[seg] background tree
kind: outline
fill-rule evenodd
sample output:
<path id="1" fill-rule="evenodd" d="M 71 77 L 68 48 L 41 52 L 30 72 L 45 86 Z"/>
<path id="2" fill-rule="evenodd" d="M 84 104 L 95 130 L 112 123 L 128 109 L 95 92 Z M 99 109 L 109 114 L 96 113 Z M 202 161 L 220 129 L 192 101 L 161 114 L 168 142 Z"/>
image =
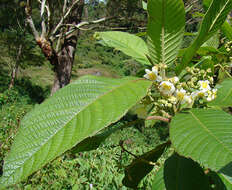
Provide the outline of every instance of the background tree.
<path id="1" fill-rule="evenodd" d="M 60 88 L 64 87 L 66 85 L 70 82 L 73 63 L 75 55 L 76 46 L 79 34 L 79 30 L 75 30 L 77 29 L 72 26 L 81 23 L 83 9 L 84 5 L 84 0 L 66 0 L 62 1 L 46 0 L 42 0 L 32 4 L 32 0 L 27 0 L 25 9 L 26 15 L 26 20 L 32 32 L 37 43 L 41 49 L 47 60 L 52 64 L 54 69 L 55 75 L 54 83 L 52 89 L 52 94 Z M 33 21 L 37 11 L 40 6 L 40 20 L 39 20 L 41 27 L 37 26 Z"/>
<path id="2" fill-rule="evenodd" d="M 9 88 L 12 88 L 18 73 L 19 67 L 24 67 L 28 66 L 24 63 L 31 64 L 36 64 L 40 63 L 41 56 L 35 53 L 35 43 L 33 43 L 33 39 L 31 37 L 27 32 L 25 26 L 25 15 L 23 7 L 25 2 L 15 1 L 4 1 L 0 3 L 1 10 L 0 8 L 0 18 L 1 22 L 0 26 L 1 32 L 0 31 L 1 41 L 1 48 L 2 52 L 1 59 L 1 63 L 10 68 L 11 73 L 11 77 L 9 85 Z"/>

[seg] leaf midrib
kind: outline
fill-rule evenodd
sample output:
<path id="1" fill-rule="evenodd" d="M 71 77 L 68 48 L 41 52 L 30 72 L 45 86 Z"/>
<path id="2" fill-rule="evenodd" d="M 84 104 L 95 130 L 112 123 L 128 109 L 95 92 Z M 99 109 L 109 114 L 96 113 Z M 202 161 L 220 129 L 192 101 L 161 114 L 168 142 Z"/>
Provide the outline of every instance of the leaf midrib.
<path id="1" fill-rule="evenodd" d="M 165 43 L 164 45 L 165 41 L 165 29 L 164 31 L 165 25 L 165 12 L 164 14 L 165 8 L 165 1 L 163 0 L 162 3 L 162 10 L 163 8 L 162 13 L 162 22 L 161 37 L 161 41 L 162 39 L 161 44 L 162 60 L 161 59 L 162 64 L 165 64 Z"/>
<path id="2" fill-rule="evenodd" d="M 202 128 L 211 135 L 211 137 L 215 138 L 218 143 L 221 144 L 224 149 L 226 149 L 232 156 L 232 152 L 229 148 L 228 150 L 228 147 L 224 145 L 224 143 L 219 140 L 206 126 L 202 123 L 192 111 L 189 111 L 190 114 L 191 112 L 191 114 L 195 120 L 199 123 Z"/>
<path id="3" fill-rule="evenodd" d="M 112 41 L 120 46 L 121 46 L 126 49 L 130 49 L 129 50 L 134 52 L 139 55 L 141 55 L 135 58 L 137 59 L 141 59 L 139 58 L 143 57 L 143 59 L 148 61 L 145 55 L 146 54 L 141 53 L 141 51 L 138 51 L 129 46 L 125 45 L 126 44 L 122 41 L 119 41 L 122 43 L 117 43 L 117 40 L 113 39 L 115 40 L 112 40 Z M 143 41 L 143 46 L 145 44 L 144 48 L 145 47 L 147 50 L 146 46 L 146 43 L 142 40 L 144 39 L 140 39 Z M 117 49 L 116 47 L 115 49 Z M 147 51 L 148 53 L 148 50 Z"/>
<path id="4" fill-rule="evenodd" d="M 222 172 L 221 174 L 226 181 L 230 184 L 232 185 L 232 183 L 230 179 L 227 178 L 229 177 L 224 174 Z"/>
<path id="5" fill-rule="evenodd" d="M 230 1 L 231 0 L 228 0 L 225 4 L 217 15 L 216 17 L 212 23 L 209 29 L 209 33 L 210 33 L 212 28 L 213 28 L 214 25 L 217 21 L 219 17 L 224 10 L 227 5 Z M 209 10 L 209 9 L 208 8 L 208 10 Z M 207 13 L 206 12 L 206 14 L 207 14 Z"/>
<path id="6" fill-rule="evenodd" d="M 229 97 L 229 96 L 232 92 L 232 88 L 231 90 L 230 88 L 229 93 L 225 96 L 226 97 L 221 100 L 224 101 Z"/>
<path id="7" fill-rule="evenodd" d="M 61 131 L 64 127 L 65 126 L 77 116 L 77 114 L 78 114 L 84 110 L 89 106 L 91 105 L 99 99 L 108 94 L 114 91 L 115 90 L 120 88 L 130 83 L 132 83 L 136 82 L 140 80 L 146 80 L 144 79 L 135 79 L 133 80 L 128 80 L 128 82 L 124 83 L 123 84 L 118 86 L 114 88 L 109 91 L 106 92 L 99 96 L 95 99 L 91 100 L 93 101 L 82 108 L 82 109 L 75 113 L 73 117 L 68 120 L 64 125 L 63 123 L 63 127 L 62 127 L 58 130 L 46 141 L 41 145 L 39 149 L 35 151 L 32 155 L 25 160 L 23 164 L 16 168 L 14 168 L 14 173 L 13 171 L 12 176 L 16 171 L 17 170 L 23 166 L 30 158 L 34 157 L 34 155 L 54 137 L 57 133 Z M 6 180 L 2 181 L 5 182 L 7 181 L 7 177 Z M 30 171 L 30 173 L 29 176 L 31 173 Z"/>

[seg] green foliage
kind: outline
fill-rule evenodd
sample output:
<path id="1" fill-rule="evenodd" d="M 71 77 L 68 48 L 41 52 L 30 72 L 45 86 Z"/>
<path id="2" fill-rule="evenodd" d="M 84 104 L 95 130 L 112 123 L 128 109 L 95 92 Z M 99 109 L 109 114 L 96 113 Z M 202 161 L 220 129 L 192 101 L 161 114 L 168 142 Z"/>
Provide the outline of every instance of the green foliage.
<path id="1" fill-rule="evenodd" d="M 25 94 L 21 94 L 17 89 L 10 89 L 12 90 L 7 90 L 2 93 L 0 93 L 0 142 L 0 174 L 2 173 L 2 169 L 3 159 L 6 154 L 10 149 L 10 146 L 13 141 L 16 132 L 19 126 L 20 121 L 25 115 L 30 109 L 31 111 L 32 105 L 28 102 L 31 102 L 29 97 Z"/>
<path id="2" fill-rule="evenodd" d="M 95 33 L 95 38 L 99 40 L 100 40 L 101 44 L 111 47 L 116 48 L 114 49 L 119 50 L 121 51 L 127 55 L 132 57 L 137 61 L 143 64 L 149 64 L 149 62 L 146 56 L 148 54 L 148 50 L 146 44 L 141 38 L 131 34 L 123 32 L 99 32 Z"/>
<path id="3" fill-rule="evenodd" d="M 148 3 L 148 13 L 149 17 L 148 22 L 148 27 L 147 31 L 148 39 L 149 55 L 151 59 L 154 64 L 158 64 L 160 63 L 169 65 L 174 62 L 178 53 L 179 48 L 182 43 L 182 39 L 184 34 L 185 22 L 184 16 L 185 14 L 184 5 L 182 0 L 149 0 Z"/>
<path id="4" fill-rule="evenodd" d="M 232 80 L 230 79 L 228 79 L 222 82 L 222 83 L 218 85 L 218 95 L 216 99 L 209 104 L 211 106 L 228 107 L 232 106 Z"/>
<path id="5" fill-rule="evenodd" d="M 185 189 L 194 190 L 209 190 L 210 188 L 209 180 L 208 179 L 200 165 L 195 162 L 189 158 L 182 157 L 175 153 L 165 161 L 164 166 L 161 167 L 155 176 L 154 179 L 152 187 L 153 190 L 187 190 Z"/>
<path id="6" fill-rule="evenodd" d="M 232 119 L 231 115 L 219 110 L 207 109 L 209 110 L 199 109 L 192 109 L 186 112 L 177 114 L 173 119 L 171 123 L 170 133 L 170 137 L 173 145 L 178 153 L 186 157 L 189 157 L 198 162 L 205 167 L 213 170 L 218 171 L 231 162 L 232 158 L 232 151 L 231 142 L 232 123 Z"/>
<path id="7" fill-rule="evenodd" d="M 192 43 L 190 47 L 187 48 L 184 54 L 182 61 L 182 63 L 178 66 L 177 71 L 178 74 L 189 64 L 196 52 L 201 46 L 204 42 L 205 42 L 217 32 L 223 24 L 226 19 L 226 18 L 232 7 L 232 1 L 230 0 L 213 0 L 211 5 L 208 10 L 203 19 L 197 36 L 193 43 Z"/>
<path id="8" fill-rule="evenodd" d="M 19 131 L 12 147 L 11 152 L 5 161 L 4 168 L 3 167 L 4 173 L 1 179 L 1 183 L 3 186 L 16 183 L 25 178 L 33 172 L 37 170 L 50 161 L 67 150 L 71 148 L 79 142 L 90 136 L 95 134 L 100 130 L 112 123 L 116 121 L 125 114 L 128 109 L 130 108 L 146 94 L 147 89 L 151 84 L 151 82 L 134 78 L 127 78 L 119 80 L 93 77 L 88 76 L 82 78 L 62 89 L 45 102 L 34 109 L 31 113 L 27 115 L 21 123 L 22 126 Z M 21 157 L 22 161 L 18 162 Z"/>
<path id="9" fill-rule="evenodd" d="M 228 164 L 230 165 L 226 167 L 228 168 L 225 168 L 221 171 L 222 172 L 218 174 L 220 178 L 221 179 L 224 186 L 224 189 L 231 189 L 232 187 L 232 177 L 231 168 L 231 164 Z"/>
<path id="10" fill-rule="evenodd" d="M 228 22 L 226 21 L 222 26 L 222 28 L 221 29 L 225 36 L 231 41 L 232 41 L 232 28 Z"/>
<path id="11" fill-rule="evenodd" d="M 136 158 L 130 165 L 125 168 L 125 176 L 122 182 L 126 187 L 135 188 L 137 187 L 139 183 L 147 174 L 151 172 L 151 171 L 155 165 L 153 165 L 149 162 L 153 162 L 153 163 L 157 162 L 157 161 L 163 153 L 165 149 L 170 143 L 171 142 L 167 142 L 158 146 L 154 149 L 148 152 L 143 155 Z"/>
<path id="12" fill-rule="evenodd" d="M 125 189 L 120 182 L 122 181 L 125 186 L 135 188 L 149 188 L 152 181 L 146 180 L 153 178 L 153 189 L 184 189 L 229 190 L 231 186 L 231 171 L 232 155 L 231 138 L 232 128 L 231 103 L 231 79 L 217 85 L 217 81 L 231 78 L 231 42 L 223 44 L 219 31 L 232 7 L 232 0 L 213 0 L 206 14 L 198 13 L 203 19 L 197 37 L 189 47 L 179 53 L 180 59 L 176 58 L 182 42 L 184 31 L 184 19 L 185 9 L 181 0 L 168 1 L 160 0 L 156 1 L 150 0 L 147 5 L 149 19 L 147 32 L 136 35 L 119 32 L 101 32 L 96 35 L 103 45 L 116 48 L 144 65 L 150 63 L 155 65 L 150 69 L 146 69 L 144 77 L 149 80 L 131 77 L 119 79 L 114 79 L 91 76 L 84 76 L 59 91 L 55 94 L 24 117 L 9 154 L 4 161 L 3 174 L 0 179 L 0 189 L 27 179 L 27 188 L 34 188 L 33 184 L 45 183 L 45 188 L 52 186 L 55 189 L 85 189 L 94 187 L 101 189 Z M 108 142 L 113 143 L 114 133 L 120 133 L 122 128 L 126 137 L 130 130 L 121 124 L 130 124 L 143 135 L 147 129 L 153 128 L 154 133 L 149 133 L 145 149 L 137 148 L 139 144 L 145 143 L 132 135 L 129 139 L 124 140 L 116 136 L 117 143 L 110 144 L 110 155 L 107 160 L 103 159 L 101 163 L 97 159 L 92 163 L 90 158 L 98 158 L 104 153 L 102 149 Z M 86 57 L 97 57 L 96 52 L 89 52 L 86 44 L 84 53 Z M 123 65 L 122 58 L 109 62 L 114 64 Z M 148 36 L 148 48 L 142 39 L 137 36 Z M 188 66 L 179 79 L 174 73 L 179 73 Z M 117 170 L 122 174 L 125 168 L 125 177 L 115 175 Z M 19 96 L 12 93 L 11 103 L 19 100 L 13 98 Z M 182 60 L 182 64 L 177 67 L 172 63 Z M 2 98 L 2 107 L 9 103 Z M 137 141 L 135 146 L 128 150 L 133 141 Z M 112 163 L 112 159 L 117 165 L 116 170 Z M 85 152 L 96 148 L 98 150 L 91 152 Z M 110 174 L 106 175 L 105 171 L 110 169 Z M 96 45 L 101 52 L 103 47 Z M 140 76 L 144 74 L 144 71 L 138 72 Z M 65 167 L 59 165 L 63 160 Z M 119 1 L 110 1 L 114 5 Z M 105 49 L 113 54 L 112 49 Z M 50 173 L 50 177 L 42 175 Z M 203 6 L 208 6 L 206 0 Z M 153 138 L 159 135 L 159 140 Z M 125 115 L 132 107 L 132 111 Z M 71 149 L 70 153 L 63 153 Z M 136 158 L 131 160 L 131 155 Z M 41 168 L 47 164 L 47 168 Z M 145 123 L 146 129 L 142 128 Z M 101 166 L 105 165 L 104 171 Z M 230 39 L 228 33 L 226 38 Z M 90 0 L 90 4 L 95 2 Z M 212 110 L 209 106 L 214 106 Z M 22 182 L 19 186 L 23 186 Z"/>

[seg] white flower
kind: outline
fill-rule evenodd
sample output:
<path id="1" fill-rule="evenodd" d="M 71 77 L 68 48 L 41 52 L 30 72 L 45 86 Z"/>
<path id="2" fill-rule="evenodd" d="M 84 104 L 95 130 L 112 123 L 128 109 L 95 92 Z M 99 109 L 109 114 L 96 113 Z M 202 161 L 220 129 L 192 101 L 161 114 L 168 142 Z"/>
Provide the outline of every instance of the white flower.
<path id="1" fill-rule="evenodd" d="M 198 96 L 198 92 L 200 91 L 195 91 L 191 93 L 191 97 L 193 100 L 197 98 Z"/>
<path id="2" fill-rule="evenodd" d="M 188 102 L 186 103 L 191 104 L 192 104 L 193 100 L 191 96 L 189 96 L 185 95 L 184 98 L 184 103 Z"/>
<path id="3" fill-rule="evenodd" d="M 185 102 L 186 91 L 183 89 L 178 90 L 178 88 L 175 93 L 175 95 L 178 101 L 182 104 L 186 103 Z"/>
<path id="4" fill-rule="evenodd" d="M 177 99 L 180 103 L 181 104 L 185 104 L 186 103 L 191 104 L 193 100 L 193 98 L 192 97 L 187 95 L 186 91 L 183 89 L 179 89 L 181 90 L 176 90 L 175 95 Z"/>
<path id="5" fill-rule="evenodd" d="M 174 84 L 177 84 L 179 82 L 179 78 L 175 76 L 175 77 L 168 79 L 168 80 Z"/>
<path id="6" fill-rule="evenodd" d="M 148 70 L 150 69 L 145 69 L 146 74 L 144 76 L 145 78 L 150 80 L 159 82 L 163 79 L 158 75 L 158 69 L 155 65 L 153 68 L 152 66 L 152 71 Z"/>
<path id="7" fill-rule="evenodd" d="M 215 99 L 216 98 L 217 90 L 218 89 L 213 89 L 213 90 L 208 92 L 208 94 L 207 101 L 211 101 Z"/>
<path id="8" fill-rule="evenodd" d="M 209 87 L 210 82 L 208 80 L 202 81 L 202 80 L 198 82 L 200 86 L 200 90 L 205 90 L 206 91 L 211 90 L 210 85 Z"/>
<path id="9" fill-rule="evenodd" d="M 168 81 L 165 81 L 161 82 L 161 83 L 159 87 L 160 92 L 164 95 L 170 96 L 171 95 L 174 93 L 175 89 L 174 85 L 170 82 Z"/>
<path id="10" fill-rule="evenodd" d="M 202 90 L 198 90 L 196 91 L 191 94 L 191 97 L 194 99 L 199 98 L 203 98 L 208 96 L 208 91 Z"/>

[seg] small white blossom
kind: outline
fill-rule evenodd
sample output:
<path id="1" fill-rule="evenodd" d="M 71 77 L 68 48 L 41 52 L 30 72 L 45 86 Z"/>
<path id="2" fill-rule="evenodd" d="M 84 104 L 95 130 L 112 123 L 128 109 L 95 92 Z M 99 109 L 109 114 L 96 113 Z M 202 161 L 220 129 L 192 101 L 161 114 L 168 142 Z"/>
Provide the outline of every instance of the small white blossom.
<path id="1" fill-rule="evenodd" d="M 206 91 L 211 90 L 211 87 L 209 86 L 210 82 L 207 80 L 203 81 L 201 80 L 198 82 L 200 86 L 200 90 L 202 90 Z"/>
<path id="2" fill-rule="evenodd" d="M 145 69 L 146 74 L 144 76 L 145 78 L 151 80 L 151 81 L 155 81 L 159 82 L 163 79 L 158 75 L 158 69 L 155 65 L 153 68 L 152 66 L 152 71 L 148 70 L 150 69 Z"/>
<path id="3" fill-rule="evenodd" d="M 186 103 L 191 104 L 192 104 L 193 100 L 191 96 L 189 96 L 185 95 L 184 98 L 184 103 L 188 102 Z"/>
<path id="4" fill-rule="evenodd" d="M 208 94 L 207 101 L 211 101 L 215 99 L 216 98 L 217 90 L 218 89 L 213 89 L 213 90 L 208 92 Z"/>
<path id="5" fill-rule="evenodd" d="M 174 84 L 177 84 L 179 81 L 179 79 L 176 75 L 175 77 L 168 79 L 168 80 Z"/>
<path id="6" fill-rule="evenodd" d="M 160 92 L 164 95 L 170 96 L 171 95 L 174 93 L 175 89 L 174 85 L 170 82 L 168 81 L 165 81 L 161 82 L 161 83 L 159 87 Z"/>
<path id="7" fill-rule="evenodd" d="M 175 95 L 178 101 L 182 104 L 184 104 L 186 101 L 185 97 L 186 95 L 186 91 L 183 89 L 178 90 L 178 88 L 175 93 Z"/>
<path id="8" fill-rule="evenodd" d="M 208 91 L 202 90 L 198 90 L 191 93 L 191 95 L 192 99 L 203 98 L 208 96 Z"/>

